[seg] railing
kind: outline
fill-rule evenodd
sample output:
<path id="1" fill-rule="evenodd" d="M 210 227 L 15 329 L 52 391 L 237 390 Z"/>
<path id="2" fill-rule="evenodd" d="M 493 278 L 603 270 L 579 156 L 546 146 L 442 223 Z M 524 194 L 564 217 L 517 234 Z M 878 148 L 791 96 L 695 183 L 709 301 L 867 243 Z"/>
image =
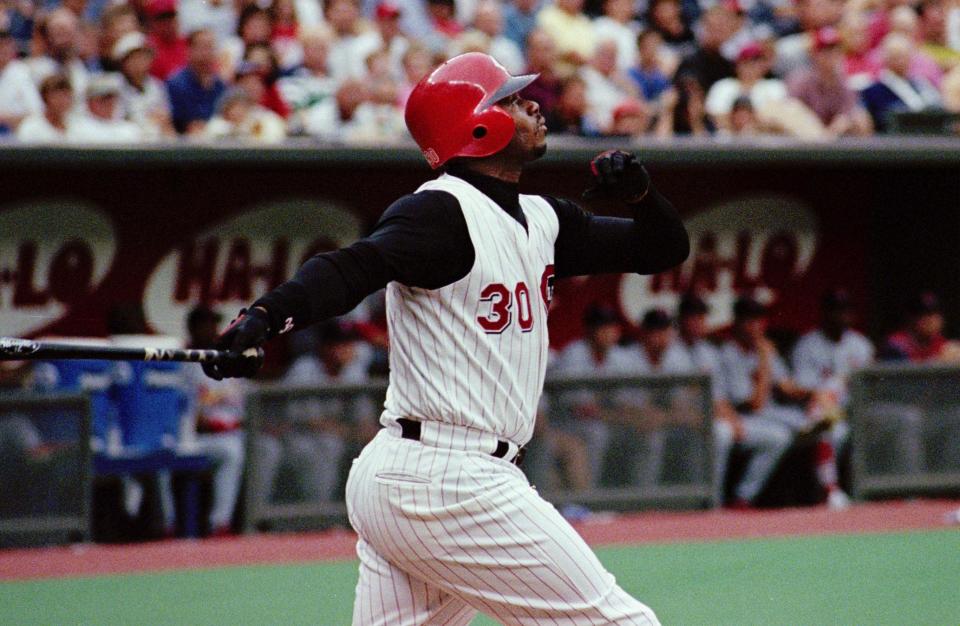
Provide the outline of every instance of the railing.
<path id="1" fill-rule="evenodd" d="M 960 492 L 960 367 L 898 365 L 873 367 L 859 371 L 852 379 L 849 419 L 851 425 L 853 496 L 863 499 L 881 496 L 931 495 Z"/>
<path id="2" fill-rule="evenodd" d="M 525 470 L 538 487 L 537 473 L 562 459 L 553 456 L 549 442 L 559 432 L 575 439 L 585 429 L 593 435 L 602 430 L 606 441 L 600 454 L 607 467 L 596 473 L 595 480 L 575 490 L 561 486 L 539 488 L 544 497 L 556 504 L 608 509 L 633 509 L 650 507 L 685 508 L 709 506 L 713 500 L 710 378 L 702 375 L 672 376 L 550 380 L 546 385 L 544 406 L 525 463 Z M 372 384 L 315 388 L 267 387 L 248 395 L 246 509 L 244 530 L 303 529 L 346 523 L 346 511 L 342 499 L 342 489 L 349 463 L 373 432 L 386 389 L 384 381 Z M 586 393 L 604 414 L 598 419 L 577 415 L 576 404 Z"/>
<path id="3" fill-rule="evenodd" d="M 88 399 L 80 395 L 9 395 L 0 397 L 0 547 L 87 540 L 90 536 L 91 477 L 90 434 L 90 411 Z"/>

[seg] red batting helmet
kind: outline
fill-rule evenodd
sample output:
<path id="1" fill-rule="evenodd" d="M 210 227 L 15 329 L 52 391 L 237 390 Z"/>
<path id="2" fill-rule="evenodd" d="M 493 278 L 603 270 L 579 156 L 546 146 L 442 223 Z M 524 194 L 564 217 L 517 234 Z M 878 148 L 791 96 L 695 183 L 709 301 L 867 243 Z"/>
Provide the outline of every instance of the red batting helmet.
<path id="1" fill-rule="evenodd" d="M 405 116 L 406 125 L 432 168 L 437 168 L 453 157 L 482 157 L 492 155 L 507 146 L 515 132 L 515 124 L 511 116 L 495 103 L 521 90 L 534 81 L 538 75 L 511 76 L 496 60 L 483 53 L 472 52 L 457 56 L 443 64 L 418 83 L 411 93 L 406 105 Z"/>

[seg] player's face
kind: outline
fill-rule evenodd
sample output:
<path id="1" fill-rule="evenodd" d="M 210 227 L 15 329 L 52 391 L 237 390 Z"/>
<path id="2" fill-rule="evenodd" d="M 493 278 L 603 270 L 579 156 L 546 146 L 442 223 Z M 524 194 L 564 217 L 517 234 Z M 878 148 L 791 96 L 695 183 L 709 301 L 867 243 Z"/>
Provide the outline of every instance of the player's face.
<path id="1" fill-rule="evenodd" d="M 516 131 L 510 143 L 505 150 L 514 153 L 520 157 L 523 162 L 533 161 L 543 156 L 547 149 L 546 138 L 547 128 L 538 103 L 524 99 L 516 93 L 498 102 L 498 106 L 510 115 L 514 120 Z"/>

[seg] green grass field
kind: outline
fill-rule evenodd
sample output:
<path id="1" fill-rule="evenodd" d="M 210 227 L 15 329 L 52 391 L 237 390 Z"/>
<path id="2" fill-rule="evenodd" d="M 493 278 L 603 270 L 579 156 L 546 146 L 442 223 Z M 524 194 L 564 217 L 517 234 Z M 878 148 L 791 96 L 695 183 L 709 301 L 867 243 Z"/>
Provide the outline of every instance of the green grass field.
<path id="1" fill-rule="evenodd" d="M 960 534 L 955 530 L 902 533 L 632 546 L 598 549 L 599 556 L 627 590 L 654 608 L 664 624 L 800 625 L 805 624 L 880 625 L 960 625 Z M 5 583 L 0 586 L 0 624 L 196 625 L 209 624 L 349 624 L 357 566 L 353 562 L 241 567 L 164 573 Z M 481 616 L 474 624 L 494 624 Z"/>

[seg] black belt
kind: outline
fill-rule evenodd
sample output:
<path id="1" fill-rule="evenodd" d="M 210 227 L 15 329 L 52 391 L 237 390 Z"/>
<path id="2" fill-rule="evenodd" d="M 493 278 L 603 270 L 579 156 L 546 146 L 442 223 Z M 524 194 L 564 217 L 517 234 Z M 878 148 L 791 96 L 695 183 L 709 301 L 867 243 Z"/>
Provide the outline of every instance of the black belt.
<path id="1" fill-rule="evenodd" d="M 420 441 L 421 437 L 421 422 L 405 418 L 398 418 L 396 421 L 401 428 L 401 438 Z M 497 458 L 503 458 L 508 454 L 510 447 L 509 443 L 503 440 L 498 440 L 496 449 L 489 454 Z M 520 446 L 517 453 L 510 462 L 521 468 L 526 449 Z"/>

